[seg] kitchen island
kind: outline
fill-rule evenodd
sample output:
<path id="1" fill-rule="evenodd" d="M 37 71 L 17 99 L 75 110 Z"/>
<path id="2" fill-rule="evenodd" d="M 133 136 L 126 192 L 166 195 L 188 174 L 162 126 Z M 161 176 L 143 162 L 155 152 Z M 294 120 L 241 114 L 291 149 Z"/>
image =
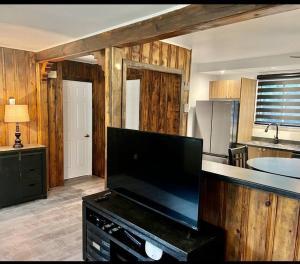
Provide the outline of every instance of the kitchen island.
<path id="1" fill-rule="evenodd" d="M 226 260 L 300 260 L 300 229 L 298 232 L 300 201 L 300 180 L 262 172 L 227 165 L 204 160 L 202 164 L 203 170 L 203 174 L 201 188 L 201 218 L 210 223 L 221 227 L 226 230 Z"/>

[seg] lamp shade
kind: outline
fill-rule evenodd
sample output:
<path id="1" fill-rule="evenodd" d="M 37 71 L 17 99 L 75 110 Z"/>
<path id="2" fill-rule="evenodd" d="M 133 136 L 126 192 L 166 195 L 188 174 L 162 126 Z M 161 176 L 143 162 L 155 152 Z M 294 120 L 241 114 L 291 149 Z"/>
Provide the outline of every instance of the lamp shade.
<path id="1" fill-rule="evenodd" d="M 29 122 L 30 121 L 28 109 L 28 105 L 5 105 L 5 109 L 4 122 L 13 123 Z"/>

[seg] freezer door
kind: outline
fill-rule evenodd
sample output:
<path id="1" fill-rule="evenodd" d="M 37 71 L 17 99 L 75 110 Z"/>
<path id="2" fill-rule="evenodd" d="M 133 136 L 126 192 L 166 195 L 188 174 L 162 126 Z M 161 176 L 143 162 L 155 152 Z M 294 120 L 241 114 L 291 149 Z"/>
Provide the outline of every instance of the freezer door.
<path id="1" fill-rule="evenodd" d="M 210 101 L 196 101 L 195 119 L 194 122 L 193 136 L 198 138 L 202 138 L 203 140 L 203 152 L 210 153 L 211 151 L 211 137 L 212 107 L 212 102 Z"/>
<path id="2" fill-rule="evenodd" d="M 234 102 L 232 101 L 221 101 L 223 102 L 214 101 L 213 104 L 212 124 L 211 143 L 211 153 L 222 155 L 228 155 L 228 149 L 230 145 L 231 140 L 232 128 L 232 115 L 233 115 L 232 111 Z"/>

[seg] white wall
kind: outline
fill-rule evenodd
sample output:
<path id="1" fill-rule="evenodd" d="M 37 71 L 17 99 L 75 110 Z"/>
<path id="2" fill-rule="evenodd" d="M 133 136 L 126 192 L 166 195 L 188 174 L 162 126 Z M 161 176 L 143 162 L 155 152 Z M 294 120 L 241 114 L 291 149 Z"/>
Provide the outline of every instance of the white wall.
<path id="1" fill-rule="evenodd" d="M 209 81 L 214 80 L 216 80 L 217 76 L 216 75 L 204 74 L 196 71 L 196 67 L 193 63 L 191 66 L 191 78 L 190 82 L 189 101 L 189 107 L 190 107 L 188 115 L 187 128 L 187 136 L 193 136 L 192 132 L 193 130 L 193 124 L 195 113 L 195 108 L 197 99 L 198 100 L 209 100 Z"/>
<path id="2" fill-rule="evenodd" d="M 140 79 L 136 79 L 138 80 L 127 80 L 126 83 L 126 105 L 125 124 L 125 128 L 139 130 L 139 124 L 140 98 Z"/>

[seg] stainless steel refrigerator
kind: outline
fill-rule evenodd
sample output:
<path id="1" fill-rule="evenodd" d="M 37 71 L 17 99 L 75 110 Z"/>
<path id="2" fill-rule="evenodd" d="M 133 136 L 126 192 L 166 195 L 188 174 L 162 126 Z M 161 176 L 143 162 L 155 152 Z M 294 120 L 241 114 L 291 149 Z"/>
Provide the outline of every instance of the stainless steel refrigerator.
<path id="1" fill-rule="evenodd" d="M 227 163 L 228 153 L 228 148 L 234 145 L 237 141 L 238 118 L 239 112 L 239 101 L 196 101 L 195 117 L 193 131 L 193 137 L 203 138 L 203 159 L 205 159 L 223 163 Z"/>

